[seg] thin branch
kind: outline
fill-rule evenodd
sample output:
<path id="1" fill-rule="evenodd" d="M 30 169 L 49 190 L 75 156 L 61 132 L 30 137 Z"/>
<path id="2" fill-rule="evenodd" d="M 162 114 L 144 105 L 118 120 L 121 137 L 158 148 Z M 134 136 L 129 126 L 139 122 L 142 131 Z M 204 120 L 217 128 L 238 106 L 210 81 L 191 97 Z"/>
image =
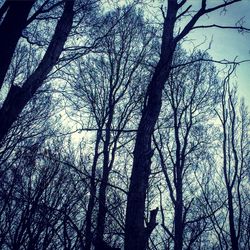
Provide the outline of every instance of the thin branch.
<path id="1" fill-rule="evenodd" d="M 242 31 L 250 32 L 250 28 L 247 28 L 243 26 L 226 26 L 214 24 L 210 24 L 212 25 L 201 25 L 195 26 L 191 29 L 194 30 L 192 29 L 208 28 L 213 28 L 228 29 L 235 29 L 240 31 L 238 32 L 244 32 Z"/>
<path id="2" fill-rule="evenodd" d="M 176 17 L 176 20 L 180 18 L 182 16 L 186 14 L 192 6 L 191 4 L 190 6 L 189 6 L 181 13 Z"/>
<path id="3" fill-rule="evenodd" d="M 224 3 L 211 8 L 206 9 L 206 0 L 203 0 L 202 3 L 201 7 L 199 10 L 193 17 L 186 25 L 180 33 L 180 34 L 175 37 L 175 41 L 177 42 L 179 41 L 187 35 L 194 26 L 199 19 L 204 15 L 219 9 L 224 8 L 227 6 L 240 1 L 242 0 L 235 0 L 227 2 L 224 2 Z"/>
<path id="4" fill-rule="evenodd" d="M 243 63 L 250 62 L 250 59 L 243 60 L 239 61 L 234 60 L 232 61 L 224 59 L 220 60 L 209 59 L 205 58 L 197 58 L 199 59 L 192 60 L 181 64 L 173 65 L 172 65 L 171 69 L 174 69 L 180 67 L 186 66 L 193 63 L 201 61 L 207 62 L 211 62 L 220 64 L 225 65 L 236 65 L 236 66 Z"/>

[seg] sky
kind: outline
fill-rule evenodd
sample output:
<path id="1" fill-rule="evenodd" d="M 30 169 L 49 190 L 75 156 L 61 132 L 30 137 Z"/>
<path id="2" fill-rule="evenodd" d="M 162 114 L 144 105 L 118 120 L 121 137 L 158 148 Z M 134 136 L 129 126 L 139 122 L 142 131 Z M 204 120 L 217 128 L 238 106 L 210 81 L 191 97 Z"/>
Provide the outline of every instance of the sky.
<path id="1" fill-rule="evenodd" d="M 242 34 L 235 30 L 210 28 L 208 29 L 198 29 L 192 32 L 187 38 L 195 39 L 197 43 L 205 39 L 206 36 L 207 40 L 207 44 L 203 46 L 208 48 L 208 44 L 212 38 L 213 41 L 209 53 L 215 60 L 224 59 L 233 60 L 237 56 L 237 61 L 246 60 L 250 60 L 250 33 Z M 250 0 L 243 0 L 234 4 L 227 8 L 226 12 L 217 11 L 213 13 L 208 16 L 204 16 L 197 24 L 201 24 L 206 25 L 211 24 L 228 25 L 233 26 L 240 18 L 244 17 L 244 26 L 250 28 Z M 236 73 L 236 76 L 233 80 L 233 82 L 237 83 L 239 95 L 240 97 L 244 97 L 250 111 L 250 62 L 245 62 L 238 66 Z M 201 0 L 188 0 L 186 6 L 193 5 L 192 8 L 194 10 L 199 8 Z M 214 6 L 221 2 L 221 0 L 208 0 L 209 6 Z"/>

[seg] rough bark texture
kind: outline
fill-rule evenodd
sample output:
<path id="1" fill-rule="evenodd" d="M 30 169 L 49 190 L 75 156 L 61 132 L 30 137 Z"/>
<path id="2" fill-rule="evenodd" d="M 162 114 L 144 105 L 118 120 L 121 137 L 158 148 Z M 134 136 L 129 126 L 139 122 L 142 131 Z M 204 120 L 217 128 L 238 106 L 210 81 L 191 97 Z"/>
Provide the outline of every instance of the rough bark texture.
<path id="1" fill-rule="evenodd" d="M 166 80 L 168 79 L 171 67 L 172 59 L 176 44 L 173 37 L 173 32 L 176 16 L 178 9 L 177 1 L 169 1 L 170 5 L 168 7 L 167 17 L 165 18 L 163 31 L 161 52 L 160 59 L 156 67 L 156 70 L 148 87 L 146 103 L 142 115 L 139 125 L 133 154 L 134 158 L 130 183 L 127 206 L 125 226 L 125 250 L 142 250 L 146 249 L 149 236 L 151 236 L 146 233 L 148 229 L 144 227 L 144 216 L 146 193 L 148 186 L 148 181 L 150 173 L 151 158 L 153 154 L 151 146 L 151 139 L 160 111 L 162 103 L 162 93 Z"/>
<path id="2" fill-rule="evenodd" d="M 0 111 L 0 141 L 3 139 L 12 125 L 17 119 L 19 115 L 41 85 L 42 85 L 48 74 L 56 63 L 62 51 L 67 38 L 72 26 L 73 18 L 74 14 L 73 9 L 74 1 L 66 1 L 65 4 L 63 14 L 58 22 L 56 27 L 55 32 L 44 56 L 41 62 L 38 67 L 30 77 L 25 82 L 22 87 L 12 85 L 8 94 Z"/>
<path id="3" fill-rule="evenodd" d="M 0 88 L 2 87 L 3 83 L 14 53 L 17 44 L 20 37 L 21 37 L 22 31 L 26 26 L 27 18 L 32 7 L 35 1 L 34 0 L 24 1 L 11 1 L 7 0 L 2 7 L 0 13 L 0 19 L 5 13 L 5 16 L 0 26 L 0 57 Z"/>

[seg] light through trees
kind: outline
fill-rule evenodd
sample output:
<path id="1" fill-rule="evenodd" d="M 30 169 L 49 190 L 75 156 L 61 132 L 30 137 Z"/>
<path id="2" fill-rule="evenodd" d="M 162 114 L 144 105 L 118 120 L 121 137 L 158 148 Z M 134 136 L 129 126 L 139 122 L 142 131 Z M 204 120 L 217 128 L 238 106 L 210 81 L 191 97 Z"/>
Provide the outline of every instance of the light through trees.
<path id="1" fill-rule="evenodd" d="M 146 1 L 130 1 L 122 3 L 118 1 L 82 0 L 49 0 L 20 1 L 4 0 L 0 6 L 0 103 L 0 249 L 32 249 L 103 250 L 107 249 L 144 250 L 157 250 L 226 249 L 241 250 L 250 248 L 250 118 L 247 106 L 237 92 L 237 68 L 241 66 L 241 61 L 218 60 L 209 54 L 213 46 L 200 44 L 188 37 L 193 30 L 216 28 L 224 32 L 241 29 L 248 37 L 249 28 L 235 20 L 231 20 L 235 25 L 228 25 L 227 15 L 221 17 L 223 23 L 207 25 L 203 18 L 217 12 L 236 11 L 241 1 L 237 0 L 217 1 L 201 0 L 192 5 L 186 0 Z"/>

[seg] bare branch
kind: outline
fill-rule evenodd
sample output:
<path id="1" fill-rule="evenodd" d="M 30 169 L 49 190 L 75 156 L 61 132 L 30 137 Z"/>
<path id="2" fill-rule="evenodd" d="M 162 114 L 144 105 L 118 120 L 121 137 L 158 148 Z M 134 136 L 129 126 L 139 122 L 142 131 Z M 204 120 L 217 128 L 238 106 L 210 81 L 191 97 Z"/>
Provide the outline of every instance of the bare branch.
<path id="1" fill-rule="evenodd" d="M 250 28 L 248 28 L 241 26 L 226 26 L 214 24 L 210 24 L 212 25 L 201 25 L 195 26 L 191 29 L 194 30 L 194 29 L 207 28 L 214 28 L 227 29 L 231 29 L 238 30 L 240 32 L 245 32 L 243 31 L 250 32 Z"/>

